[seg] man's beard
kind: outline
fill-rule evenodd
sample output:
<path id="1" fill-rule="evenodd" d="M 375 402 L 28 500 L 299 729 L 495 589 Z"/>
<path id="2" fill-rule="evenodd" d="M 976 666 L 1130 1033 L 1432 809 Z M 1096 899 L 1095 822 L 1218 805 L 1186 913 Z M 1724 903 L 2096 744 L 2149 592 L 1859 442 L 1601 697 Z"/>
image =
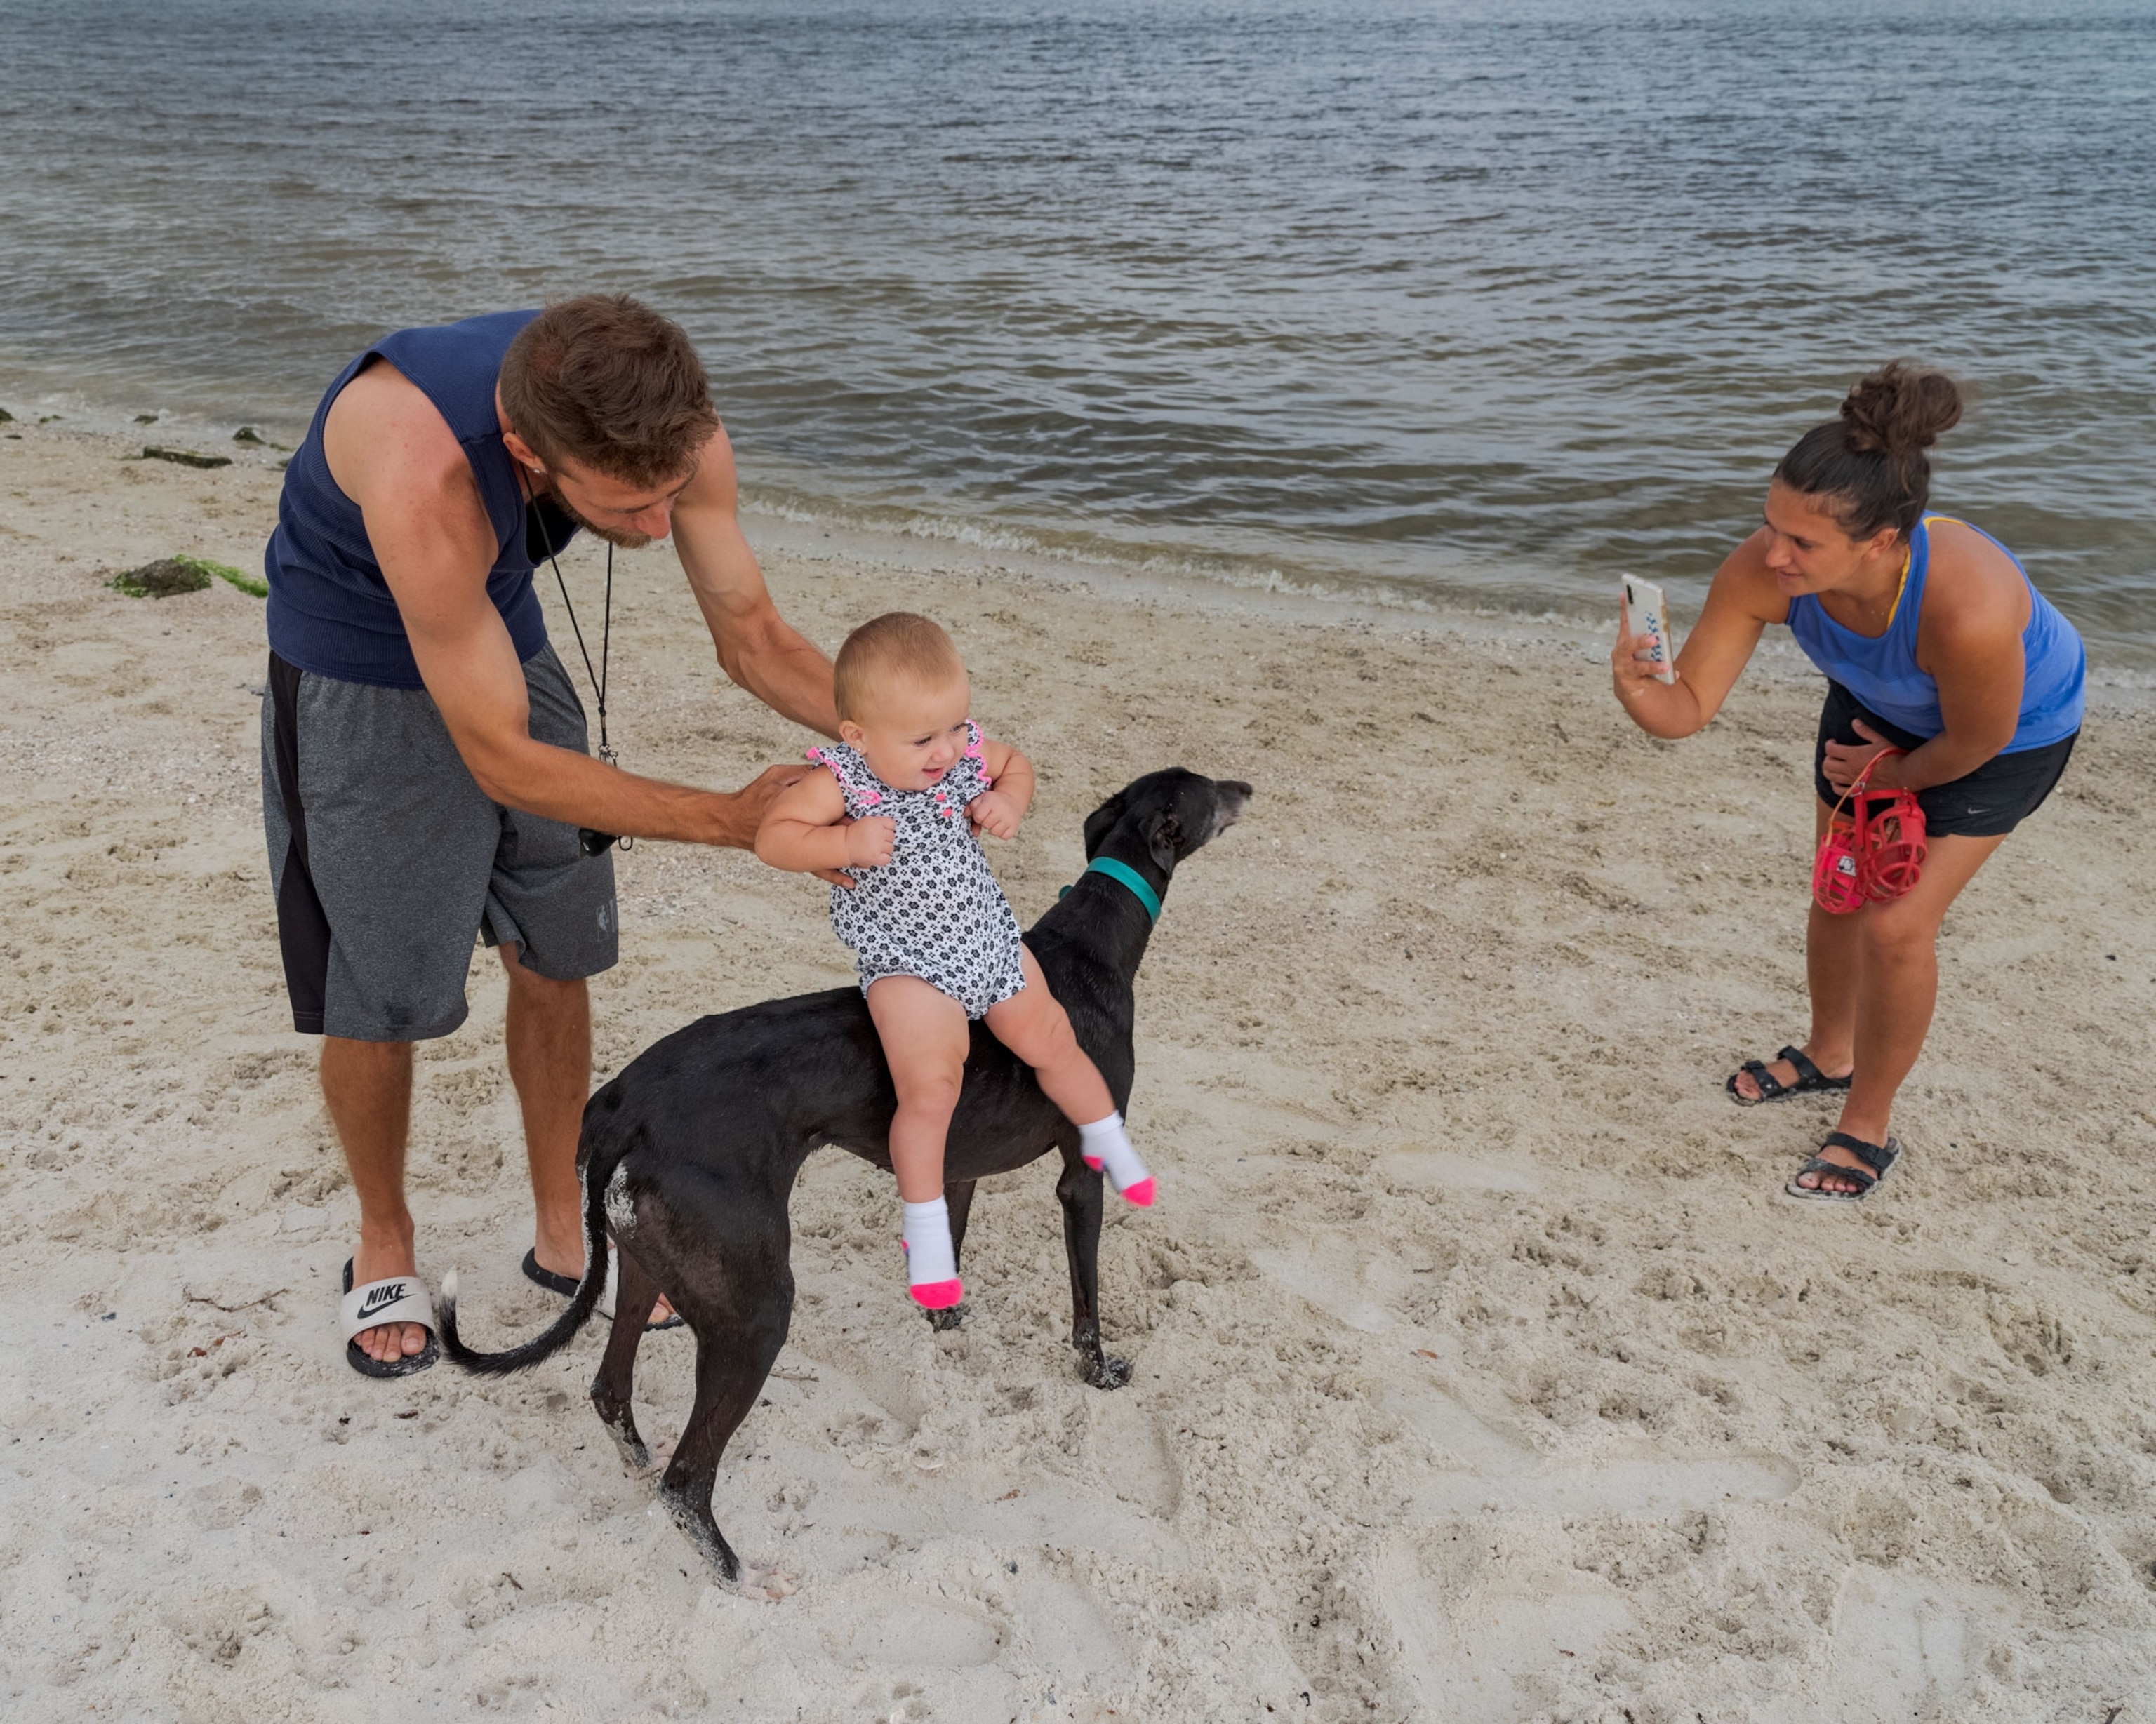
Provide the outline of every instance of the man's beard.
<path id="1" fill-rule="evenodd" d="M 624 528 L 602 526 L 582 516 L 567 501 L 557 485 L 554 501 L 579 526 L 601 540 L 618 548 L 633 551 L 647 547 L 654 541 L 650 536 Z"/>

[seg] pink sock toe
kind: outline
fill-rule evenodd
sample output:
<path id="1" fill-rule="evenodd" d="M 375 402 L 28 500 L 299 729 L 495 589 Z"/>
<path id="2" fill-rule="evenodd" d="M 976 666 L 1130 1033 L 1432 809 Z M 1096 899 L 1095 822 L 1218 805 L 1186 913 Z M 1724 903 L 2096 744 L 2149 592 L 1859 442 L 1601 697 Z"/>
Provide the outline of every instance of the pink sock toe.
<path id="1" fill-rule="evenodd" d="M 1149 1176 L 1124 1189 L 1121 1194 L 1127 1202 L 1140 1207 L 1151 1207 L 1154 1202 L 1156 1193 L 1155 1180 Z"/>
<path id="2" fill-rule="evenodd" d="M 936 1311 L 948 1309 L 959 1304 L 963 1297 L 963 1280 L 954 1278 L 948 1280 L 916 1284 L 909 1286 L 909 1293 L 915 1302 L 924 1309 Z"/>
<path id="3" fill-rule="evenodd" d="M 1088 1168 L 1096 1172 L 1101 1172 L 1104 1165 L 1102 1159 L 1089 1156 L 1081 1156 Z"/>

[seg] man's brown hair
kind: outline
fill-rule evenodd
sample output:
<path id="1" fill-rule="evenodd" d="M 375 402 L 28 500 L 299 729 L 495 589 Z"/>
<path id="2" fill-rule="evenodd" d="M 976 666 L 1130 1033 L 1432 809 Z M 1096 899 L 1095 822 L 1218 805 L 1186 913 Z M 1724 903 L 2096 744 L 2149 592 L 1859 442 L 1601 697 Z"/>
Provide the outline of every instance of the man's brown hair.
<path id="1" fill-rule="evenodd" d="M 564 459 L 636 486 L 654 485 L 682 476 L 719 423 L 701 363 L 681 326 L 626 295 L 587 295 L 551 304 L 516 335 L 507 350 L 500 374 L 501 401 L 510 423 L 542 461 L 553 467 Z"/>
<path id="2" fill-rule="evenodd" d="M 853 630 L 841 647 L 834 662 L 834 693 L 836 712 L 840 720 L 858 722 L 861 700 L 875 684 L 891 679 L 934 685 L 966 674 L 963 659 L 948 634 L 935 621 L 915 613 L 899 612 L 881 615 Z"/>

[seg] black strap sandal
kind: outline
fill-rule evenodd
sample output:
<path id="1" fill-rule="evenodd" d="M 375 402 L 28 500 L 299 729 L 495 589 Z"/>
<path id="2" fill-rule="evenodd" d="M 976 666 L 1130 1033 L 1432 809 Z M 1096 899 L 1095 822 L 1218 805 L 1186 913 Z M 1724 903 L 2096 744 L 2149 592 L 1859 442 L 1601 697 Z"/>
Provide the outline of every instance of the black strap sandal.
<path id="1" fill-rule="evenodd" d="M 522 1274 L 534 1285 L 566 1297 L 573 1297 L 580 1284 L 578 1279 L 548 1270 L 538 1264 L 535 1249 L 527 1250 L 521 1265 Z M 598 1306 L 598 1315 L 610 1321 L 613 1315 L 615 1290 L 619 1274 L 618 1258 L 610 1246 L 606 1283 Z M 684 1320 L 677 1312 L 657 1321 L 647 1321 L 645 1333 L 683 1326 Z"/>
<path id="2" fill-rule="evenodd" d="M 1821 1147 L 1840 1147 L 1856 1155 L 1866 1166 L 1855 1168 L 1818 1155 L 1813 1156 L 1784 1186 L 1786 1194 L 1800 1201 L 1853 1204 L 1866 1198 L 1897 1162 L 1902 1150 L 1897 1139 L 1889 1135 L 1883 1147 L 1837 1131 L 1829 1135 Z M 1855 1191 L 1837 1191 L 1798 1183 L 1805 1174 L 1829 1174 L 1858 1183 Z"/>
<path id="3" fill-rule="evenodd" d="M 1798 1047 L 1784 1046 L 1775 1057 L 1789 1061 L 1797 1071 L 1797 1081 L 1786 1085 L 1773 1075 L 1767 1063 L 1754 1060 L 1745 1061 L 1738 1071 L 1725 1081 L 1727 1092 L 1739 1106 L 1750 1106 L 1795 1095 L 1817 1091 L 1840 1091 L 1850 1089 L 1853 1075 L 1837 1078 L 1828 1078 Z M 1737 1087 L 1738 1075 L 1750 1075 L 1760 1091 L 1756 1097 L 1745 1097 Z"/>

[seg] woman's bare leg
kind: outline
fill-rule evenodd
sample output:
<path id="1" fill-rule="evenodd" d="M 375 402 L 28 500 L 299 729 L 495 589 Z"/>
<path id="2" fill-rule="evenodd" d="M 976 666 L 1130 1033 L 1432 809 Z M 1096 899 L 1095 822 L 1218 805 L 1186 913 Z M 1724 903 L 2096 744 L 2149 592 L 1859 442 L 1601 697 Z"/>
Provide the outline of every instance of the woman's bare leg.
<path id="1" fill-rule="evenodd" d="M 1894 1098 L 1922 1051 L 1935 1005 L 1938 976 L 1936 940 L 1947 910 L 2006 836 L 1948 836 L 1932 840 L 1918 884 L 1902 898 L 1869 906 L 1843 920 L 1856 925 L 1858 956 L 1854 1047 L 1858 1055 L 1852 1084 L 1837 1129 L 1870 1144 L 1885 1143 Z M 1799 1183 L 1830 1191 L 1854 1191 L 1859 1182 L 1819 1174 L 1803 1177 Z M 1836 1146 L 1820 1152 L 1830 1162 L 1855 1168 L 1860 1158 Z"/>
<path id="2" fill-rule="evenodd" d="M 1806 964 L 1811 1016 L 1810 1034 L 1800 1049 L 1825 1076 L 1839 1079 L 1851 1072 L 1857 1012 L 1860 957 L 1857 914 L 1832 915 L 1813 900 L 1810 904 L 1807 928 Z M 1787 1087 L 1799 1080 L 1795 1066 L 1785 1059 L 1768 1063 L 1768 1074 Z M 1749 1073 L 1739 1072 L 1734 1080 L 1738 1093 L 1748 1100 L 1758 1100 L 1760 1088 Z M 1815 839 L 1824 837 L 1832 809 L 1823 802 L 1815 807 Z"/>

